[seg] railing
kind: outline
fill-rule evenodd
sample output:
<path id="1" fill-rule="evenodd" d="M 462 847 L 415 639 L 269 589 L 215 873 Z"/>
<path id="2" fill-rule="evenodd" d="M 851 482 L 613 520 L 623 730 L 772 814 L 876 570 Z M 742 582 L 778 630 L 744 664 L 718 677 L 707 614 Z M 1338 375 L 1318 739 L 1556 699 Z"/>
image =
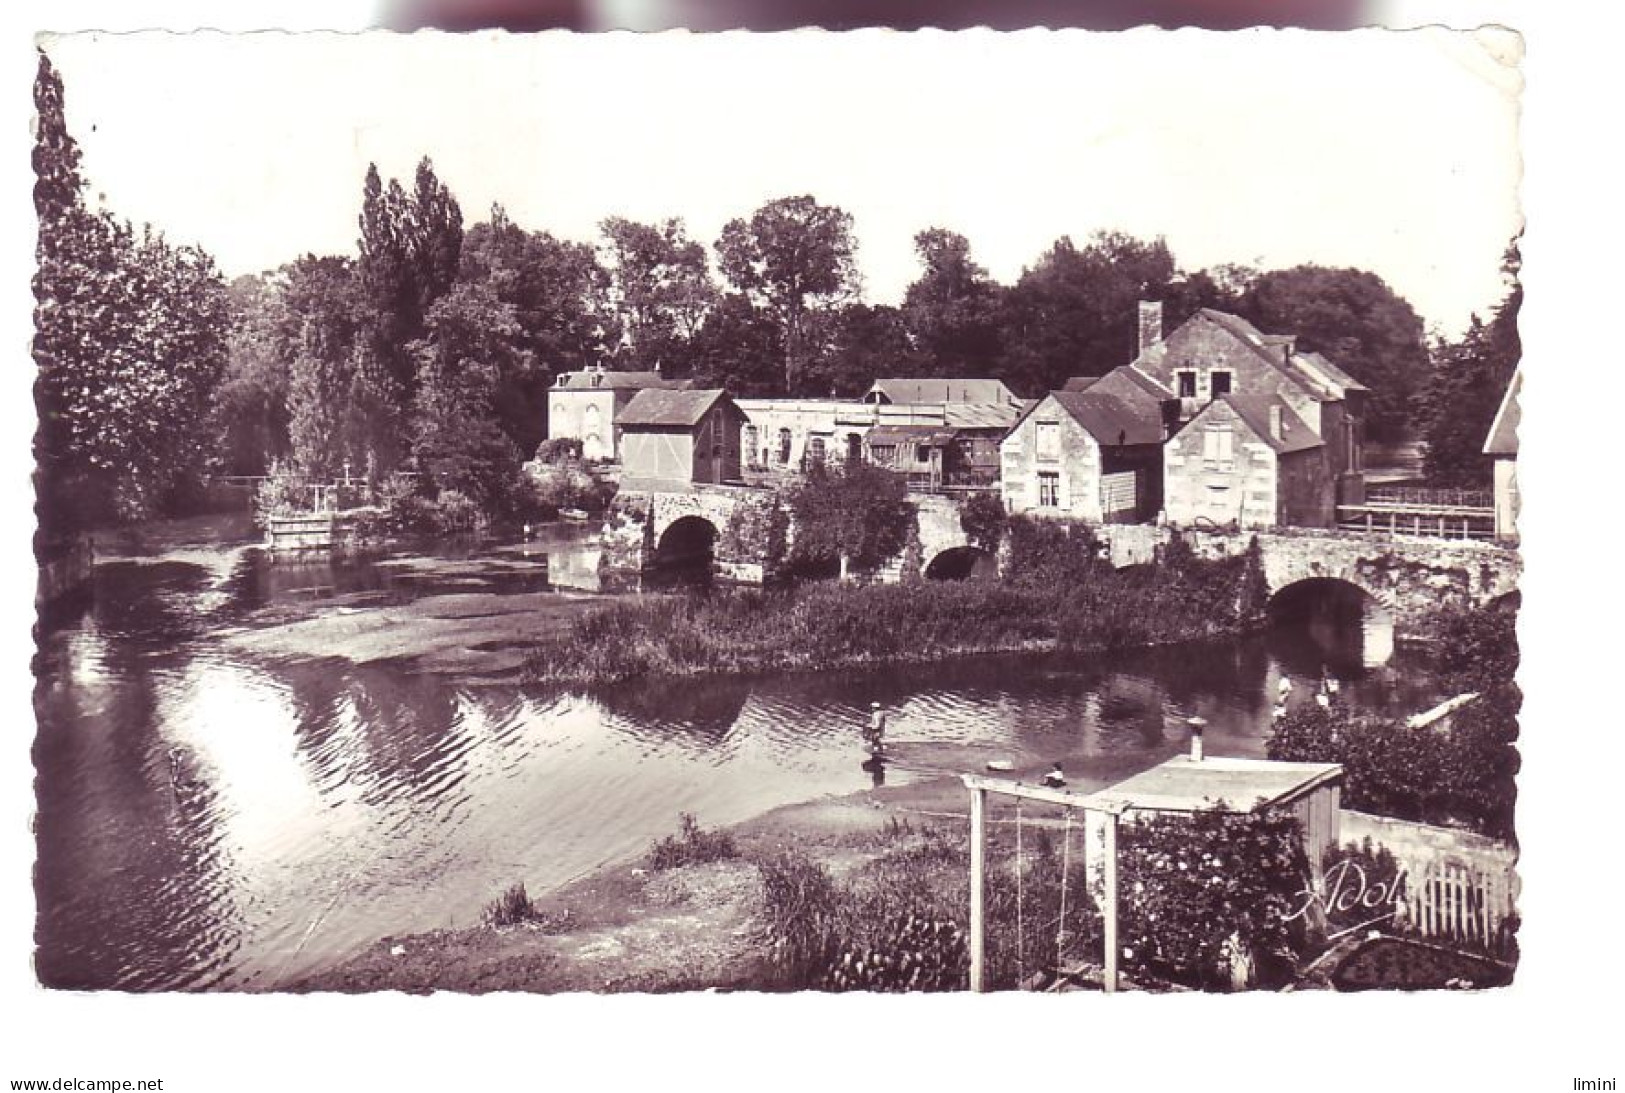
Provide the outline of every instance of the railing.
<path id="1" fill-rule="evenodd" d="M 1485 540 L 1495 538 L 1495 511 L 1476 508 L 1369 503 L 1364 505 L 1338 507 L 1338 527 L 1343 530 L 1432 538 Z"/>
<path id="2" fill-rule="evenodd" d="M 1367 490 L 1367 502 L 1388 505 L 1457 508 L 1493 510 L 1493 496 L 1489 490 L 1434 487 L 1373 486 Z"/>

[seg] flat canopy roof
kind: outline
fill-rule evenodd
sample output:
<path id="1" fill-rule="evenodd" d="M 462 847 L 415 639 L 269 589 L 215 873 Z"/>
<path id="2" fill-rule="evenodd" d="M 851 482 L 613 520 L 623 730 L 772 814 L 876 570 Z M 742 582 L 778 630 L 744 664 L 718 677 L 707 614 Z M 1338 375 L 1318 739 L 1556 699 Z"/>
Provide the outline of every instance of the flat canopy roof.
<path id="1" fill-rule="evenodd" d="M 1120 814 L 1133 810 L 1190 812 L 1220 809 L 1233 813 L 1250 812 L 1269 805 L 1291 803 L 1315 789 L 1342 777 L 1342 767 L 1337 764 L 1287 762 L 1265 760 L 1211 757 L 1196 762 L 1184 754 L 1116 784 L 1093 793 L 1031 785 L 1013 779 L 967 774 L 960 777 L 969 788 L 990 790 L 1090 810 Z"/>
<path id="2" fill-rule="evenodd" d="M 1289 762 L 1236 758 L 1208 757 L 1198 762 L 1183 754 L 1099 792 L 1098 797 L 1115 799 L 1132 809 L 1163 811 L 1207 811 L 1223 803 L 1227 812 L 1247 812 L 1263 806 L 1290 802 L 1343 775 L 1339 764 Z"/>

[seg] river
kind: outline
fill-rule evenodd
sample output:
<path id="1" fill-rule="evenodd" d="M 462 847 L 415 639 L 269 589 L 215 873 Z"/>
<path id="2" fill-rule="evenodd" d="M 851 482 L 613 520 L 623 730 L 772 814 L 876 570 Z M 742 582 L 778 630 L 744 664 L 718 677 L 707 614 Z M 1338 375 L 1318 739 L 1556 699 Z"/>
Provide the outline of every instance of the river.
<path id="1" fill-rule="evenodd" d="M 733 823 L 782 805 L 870 787 L 856 745 L 871 700 L 889 709 L 891 742 L 973 745 L 1030 756 L 1065 756 L 1074 783 L 1104 784 L 1148 767 L 1184 747 L 1183 719 L 1205 716 L 1209 753 L 1259 757 L 1283 673 L 1295 681 L 1294 701 L 1308 701 L 1323 671 L 1341 681 L 1348 702 L 1407 714 L 1437 699 L 1422 656 L 1358 617 L 1324 612 L 1238 641 L 1109 657 L 993 657 L 903 669 L 622 687 L 610 694 L 530 693 L 515 680 L 415 673 L 409 663 L 252 656 L 233 650 L 223 636 L 294 610 L 366 611 L 367 604 L 467 588 L 467 579 L 404 581 L 384 562 L 282 566 L 263 558 L 244 519 L 214 517 L 155 525 L 99 546 L 92 604 L 43 628 L 36 662 L 37 974 L 47 987 L 116 990 L 273 989 L 388 936 L 475 923 L 483 906 L 517 880 L 537 894 L 642 849 L 692 811 L 706 827 Z M 594 551 L 580 528 L 550 530 L 527 556 L 534 570 L 501 568 L 502 587 L 591 586 Z M 467 558 L 507 549 L 500 542 L 463 552 Z"/>

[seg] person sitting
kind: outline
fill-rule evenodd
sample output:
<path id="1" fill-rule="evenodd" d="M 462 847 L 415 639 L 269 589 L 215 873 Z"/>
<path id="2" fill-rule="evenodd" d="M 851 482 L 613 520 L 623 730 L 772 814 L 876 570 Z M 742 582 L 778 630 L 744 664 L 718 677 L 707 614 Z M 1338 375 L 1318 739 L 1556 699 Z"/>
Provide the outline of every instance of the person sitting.
<path id="1" fill-rule="evenodd" d="M 1066 785 L 1064 774 L 1060 763 L 1056 761 L 1048 773 L 1040 780 L 1043 786 L 1051 788 L 1060 788 Z"/>

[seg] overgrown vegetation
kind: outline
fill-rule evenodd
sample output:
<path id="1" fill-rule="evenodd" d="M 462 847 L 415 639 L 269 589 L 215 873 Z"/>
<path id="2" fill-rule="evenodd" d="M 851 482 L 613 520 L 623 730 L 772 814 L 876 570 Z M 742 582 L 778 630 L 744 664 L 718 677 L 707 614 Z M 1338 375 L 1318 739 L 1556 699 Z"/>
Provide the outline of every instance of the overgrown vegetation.
<path id="1" fill-rule="evenodd" d="M 1120 934 L 1125 965 L 1206 990 L 1280 986 L 1290 980 L 1309 941 L 1301 912 L 1310 876 L 1296 819 L 1287 814 L 1271 811 L 1237 814 L 1212 811 L 1189 814 L 1158 813 L 1141 816 L 1119 829 Z"/>
<path id="2" fill-rule="evenodd" d="M 1465 824 L 1481 834 L 1512 839 L 1519 758 L 1516 745 L 1521 698 L 1514 677 L 1518 657 L 1513 609 L 1492 607 L 1438 611 L 1425 627 L 1438 639 L 1438 666 L 1443 683 L 1452 690 L 1479 696 L 1440 725 L 1412 728 L 1403 721 L 1340 706 L 1299 708 L 1277 721 L 1266 746 L 1271 759 L 1342 763 L 1345 769 L 1344 806 L 1418 822 Z"/>
<path id="3" fill-rule="evenodd" d="M 789 560 L 792 567 L 813 568 L 828 564 L 868 571 L 904 549 L 914 525 L 914 508 L 908 503 L 905 478 L 895 472 L 866 463 L 851 463 L 832 468 L 815 462 L 789 492 L 788 501 L 795 527 Z"/>
<path id="4" fill-rule="evenodd" d="M 814 670 L 857 664 L 921 660 L 974 653 L 1046 649 L 1077 651 L 1120 649 L 1220 636 L 1253 622 L 1257 614 L 1243 598 L 1249 575 L 1246 558 L 1217 561 L 1183 560 L 1175 564 L 1116 571 L 1105 565 L 1078 563 L 1066 581 L 1036 573 L 1007 582 L 925 582 L 857 587 L 837 583 L 771 590 L 721 589 L 702 596 L 656 598 L 613 604 L 580 618 L 564 634 L 543 639 L 526 666 L 531 681 L 603 685 L 643 677 Z"/>
<path id="5" fill-rule="evenodd" d="M 761 935 L 780 986 L 792 990 L 938 991 L 966 989 L 969 975 L 968 900 L 969 844 L 964 832 L 929 826 L 916 833 L 904 826 L 888 835 L 900 845 L 839 883 L 824 868 L 799 851 L 785 851 L 761 864 L 764 887 Z M 987 893 L 987 984 L 993 990 L 1013 989 L 1054 971 L 1060 944 L 1070 962 L 1099 951 L 1099 915 L 1086 893 L 1079 832 L 1069 863 L 1064 932 L 1061 928 L 1063 858 L 1048 832 L 1037 828 L 1024 849 L 1022 884 L 1015 883 L 1014 837 L 1006 831 L 989 837 L 990 858 L 1004 864 Z"/>
<path id="6" fill-rule="evenodd" d="M 648 857 L 649 869 L 659 871 L 735 858 L 738 853 L 732 835 L 725 831 L 707 831 L 701 828 L 693 813 L 680 813 L 678 834 L 657 840 L 651 847 Z"/>

